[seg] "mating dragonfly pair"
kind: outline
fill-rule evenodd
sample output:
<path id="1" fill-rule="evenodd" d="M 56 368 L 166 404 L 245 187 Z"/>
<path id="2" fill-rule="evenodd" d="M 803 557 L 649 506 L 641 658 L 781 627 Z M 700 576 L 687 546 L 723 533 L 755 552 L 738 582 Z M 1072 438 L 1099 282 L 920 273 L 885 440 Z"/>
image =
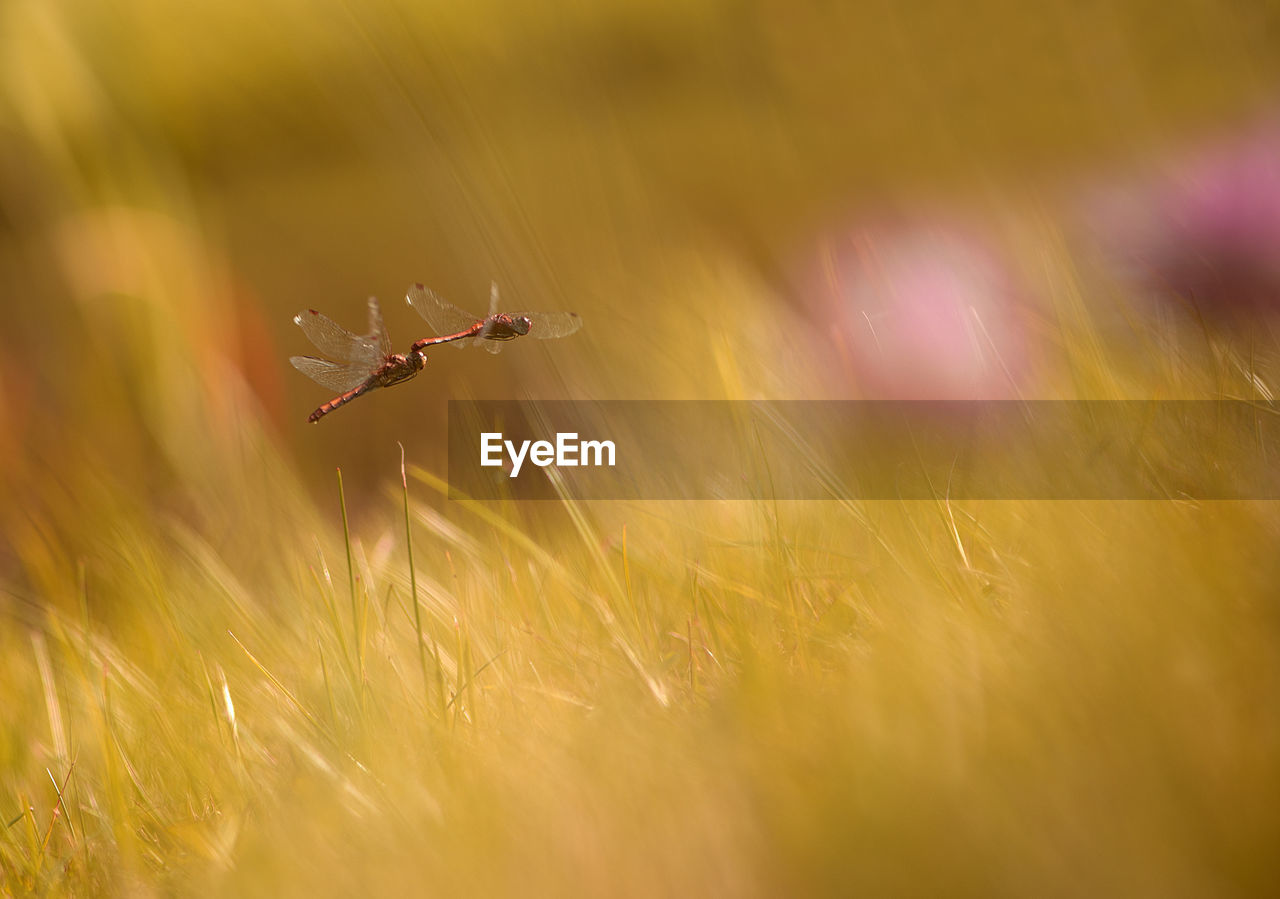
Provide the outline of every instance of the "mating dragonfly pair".
<path id="1" fill-rule="evenodd" d="M 481 319 L 451 304 L 421 284 L 412 285 L 405 300 L 441 335 L 415 341 L 406 354 L 393 353 L 391 342 L 383 324 L 376 298 L 369 298 L 369 334 L 356 335 L 315 310 L 300 312 L 293 320 L 316 347 L 335 360 L 305 356 L 290 357 L 294 367 L 318 383 L 341 394 L 313 411 L 307 421 L 314 423 L 327 414 L 375 388 L 393 386 L 412 378 L 425 367 L 425 351 L 428 347 L 451 342 L 460 347 L 477 345 L 497 354 L 504 341 L 527 335 L 545 339 L 567 336 L 578 330 L 582 320 L 573 312 L 534 313 L 498 313 L 498 285 L 493 282 L 489 314 Z"/>

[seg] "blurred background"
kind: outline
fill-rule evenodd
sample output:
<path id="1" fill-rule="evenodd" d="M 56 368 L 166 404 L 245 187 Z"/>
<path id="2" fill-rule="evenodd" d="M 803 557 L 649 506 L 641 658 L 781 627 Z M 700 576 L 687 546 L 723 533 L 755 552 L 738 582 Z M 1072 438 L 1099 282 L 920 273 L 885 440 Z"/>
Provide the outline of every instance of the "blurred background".
<path id="1" fill-rule="evenodd" d="M 1045 268 L 1086 265 L 1093 249 L 1150 264 L 1176 239 L 1204 258 L 1209 216 L 1242 218 L 1264 263 L 1280 224 L 1273 117 L 1280 20 L 1274 6 L 1240 3 L 1004 4 L 784 4 L 765 2 L 475 3 L 174 4 L 136 0 L 115 5 L 15 1 L 4 5 L 0 254 L 6 321 L 2 334 L 5 467 L 102 465 L 149 497 L 169 478 L 203 480 L 250 431 L 284 450 L 309 482 L 343 464 L 354 476 L 386 466 L 386 448 L 404 440 L 412 458 L 433 464 L 447 397 L 718 398 L 740 394 L 774 397 L 1060 395 L 1051 373 L 1060 344 Z M 366 296 L 377 295 L 398 350 L 427 331 L 401 300 L 408 284 L 422 280 L 459 305 L 483 312 L 492 278 L 511 308 L 578 310 L 588 324 L 576 337 L 503 355 L 435 353 L 420 380 L 355 404 L 314 428 L 304 418 L 329 395 L 287 365 L 288 355 L 316 352 L 290 321 L 297 310 L 314 307 L 360 332 Z M 1255 140 L 1239 201 L 1174 196 L 1238 169 L 1228 150 L 1202 160 L 1199 144 Z M 1218 303 L 1190 271 L 1160 283 L 1166 305 Z M 1113 288 L 1088 271 L 1086 303 L 1103 319 L 1114 314 Z M 1275 285 L 1275 268 L 1242 274 Z"/>
<path id="2" fill-rule="evenodd" d="M 426 472 L 444 472 L 446 403 L 450 398 L 651 399 L 1272 397 L 1280 285 L 1280 6 L 1231 0 L 922 3 L 639 0 L 593 3 L 277 0 L 220 2 L 7 0 L 0 7 L 0 574 L 10 609 L 79 608 L 88 572 L 119 587 L 156 560 L 134 550 L 155 527 L 198 536 L 246 585 L 278 583 L 277 563 L 307 554 L 312 534 L 337 528 L 334 467 L 342 467 L 354 527 L 387 511 L 385 489 L 399 480 L 399 447 Z M 510 309 L 578 311 L 585 327 L 564 341 L 515 341 L 501 356 L 440 348 L 414 382 L 365 397 L 311 426 L 305 417 L 332 395 L 288 366 L 289 355 L 316 353 L 290 319 L 310 307 L 362 332 L 368 295 L 377 296 L 397 351 L 430 331 L 401 298 L 420 280 L 463 308 L 484 312 L 492 279 Z M 1232 558 L 1235 595 L 1260 596 L 1275 567 L 1256 567 L 1275 517 L 1264 510 L 1220 522 L 1220 543 L 1183 535 L 1206 554 L 1239 531 L 1257 540 Z M 675 577 L 746 527 L 735 510 L 702 511 L 688 544 L 650 563 Z M 1079 572 L 1105 540 L 1077 558 L 1027 556 L 1026 572 Z M 1137 563 L 1124 589 L 1140 590 L 1155 564 Z M 563 514 L 542 506 L 520 513 L 531 526 Z M 1106 534 L 1101 512 L 1076 520 L 1088 534 Z M 207 558 L 170 534 L 175 558 Z M 987 535 L 1018 559 L 1035 548 Z M 814 844 L 792 830 L 799 865 Z M 613 530 L 601 553 L 623 545 Z M 1241 661 L 1240 684 L 1258 674 Z"/>

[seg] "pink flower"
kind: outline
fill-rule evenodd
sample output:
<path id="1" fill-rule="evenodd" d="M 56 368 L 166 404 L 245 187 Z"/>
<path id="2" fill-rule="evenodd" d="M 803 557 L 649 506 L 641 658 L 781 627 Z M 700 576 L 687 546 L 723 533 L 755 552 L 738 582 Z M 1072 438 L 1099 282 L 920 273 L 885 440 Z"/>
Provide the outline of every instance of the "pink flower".
<path id="1" fill-rule="evenodd" d="M 823 321 L 854 377 L 858 393 L 871 399 L 987 399 L 1014 396 L 1027 367 L 1024 333 L 1015 311 L 1013 278 L 995 250 L 971 230 L 938 220 L 919 219 L 862 225 L 828 238 L 820 245 L 818 262 L 807 278 L 809 303 Z"/>
<path id="2" fill-rule="evenodd" d="M 1161 295 L 1180 298 L 1206 318 L 1224 319 L 1280 311 L 1280 120 L 1268 120 L 1242 132 L 1174 155 L 1156 173 L 1125 184 L 1112 184 L 1086 203 L 1086 217 L 1104 255 L 1120 273 Z"/>

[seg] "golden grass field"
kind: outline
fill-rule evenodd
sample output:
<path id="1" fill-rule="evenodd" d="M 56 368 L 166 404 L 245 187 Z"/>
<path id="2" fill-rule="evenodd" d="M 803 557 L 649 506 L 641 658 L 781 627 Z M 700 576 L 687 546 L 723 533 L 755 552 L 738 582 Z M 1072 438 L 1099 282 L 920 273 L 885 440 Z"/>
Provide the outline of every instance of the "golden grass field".
<path id="1" fill-rule="evenodd" d="M 794 263 L 862 209 L 947 207 L 983 223 L 1024 284 L 1029 357 L 1018 396 L 1079 399 L 1271 397 L 1278 373 L 1275 322 L 1188 317 L 1110 278 L 1068 222 L 1075 184 L 1147 169 L 1165 146 L 1246 120 L 1274 97 L 1280 19 L 1272 8 L 1209 2 L 942 6 L 623 1 L 617 4 L 197 3 L 9 0 L 0 18 L 0 895 L 451 896 L 849 895 L 1168 896 L 1275 895 L 1280 889 L 1280 518 L 1275 502 L 711 502 L 481 502 L 447 498 L 443 429 L 448 398 L 789 399 L 863 396 L 839 346 L 825 350 L 822 313 L 795 296 Z M 289 318 L 311 306 L 354 328 L 377 293 L 398 349 L 422 326 L 397 298 L 416 280 L 478 310 L 494 277 L 525 307 L 576 309 L 586 324 L 573 338 L 488 354 L 436 352 L 415 382 L 363 398 L 312 427 L 305 415 L 329 396 L 287 366 L 288 355 L 311 351 Z"/>

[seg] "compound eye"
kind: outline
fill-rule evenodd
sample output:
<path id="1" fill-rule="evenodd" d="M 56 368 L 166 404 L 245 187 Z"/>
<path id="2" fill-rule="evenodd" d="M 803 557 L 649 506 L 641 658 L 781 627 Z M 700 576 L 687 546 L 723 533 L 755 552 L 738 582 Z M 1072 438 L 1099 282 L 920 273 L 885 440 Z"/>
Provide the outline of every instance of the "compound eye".
<path id="1" fill-rule="evenodd" d="M 513 328 L 519 335 L 527 335 L 531 327 L 531 320 L 526 316 L 521 316 L 512 320 Z"/>

